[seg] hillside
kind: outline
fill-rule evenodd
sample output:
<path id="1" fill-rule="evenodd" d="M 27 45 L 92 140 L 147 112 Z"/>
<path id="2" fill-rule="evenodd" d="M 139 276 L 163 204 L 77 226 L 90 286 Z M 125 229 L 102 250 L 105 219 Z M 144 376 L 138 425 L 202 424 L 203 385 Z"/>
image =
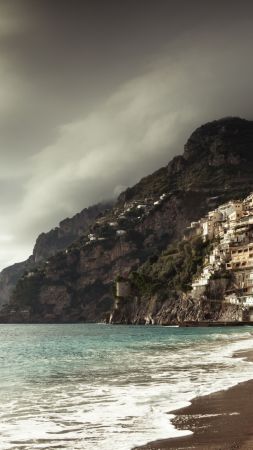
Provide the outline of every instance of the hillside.
<path id="1" fill-rule="evenodd" d="M 153 323 L 165 324 L 204 321 L 220 321 L 253 322 L 253 192 L 245 198 L 240 200 L 231 200 L 210 211 L 203 217 L 186 228 L 183 239 L 170 245 L 157 257 L 150 259 L 140 266 L 137 271 L 132 271 L 127 280 L 122 278 L 117 283 L 119 293 L 110 319 L 112 323 Z"/>
<path id="2" fill-rule="evenodd" d="M 98 204 L 88 208 L 83 209 L 82 211 L 71 218 L 67 218 L 60 222 L 59 226 L 46 233 L 41 233 L 38 237 L 35 244 L 32 255 L 26 260 L 3 269 L 0 274 L 0 307 L 8 303 L 10 299 L 17 282 L 24 273 L 36 267 L 41 263 L 70 245 L 84 233 L 99 215 L 104 213 L 109 208 L 112 206 L 112 202 L 102 204 Z"/>
<path id="3" fill-rule="evenodd" d="M 183 154 L 173 159 L 167 166 L 160 169 L 120 195 L 115 205 L 105 213 L 90 221 L 89 225 L 70 246 L 55 250 L 53 256 L 44 256 L 37 267 L 28 270 L 26 274 L 20 277 L 8 306 L 2 309 L 1 321 L 56 322 L 83 321 L 107 321 L 125 323 L 144 323 L 148 322 L 169 323 L 179 319 L 179 311 L 171 315 L 177 305 L 189 312 L 186 320 L 197 319 L 198 309 L 185 294 L 194 276 L 201 268 L 209 249 L 207 244 L 202 244 L 198 239 L 188 242 L 187 247 L 182 239 L 185 230 L 191 222 L 196 221 L 225 202 L 246 197 L 253 189 L 253 122 L 237 118 L 225 118 L 202 126 L 193 132 L 186 144 Z M 117 298 L 116 291 L 120 286 L 123 290 Z M 44 244 L 39 253 L 44 255 Z"/>

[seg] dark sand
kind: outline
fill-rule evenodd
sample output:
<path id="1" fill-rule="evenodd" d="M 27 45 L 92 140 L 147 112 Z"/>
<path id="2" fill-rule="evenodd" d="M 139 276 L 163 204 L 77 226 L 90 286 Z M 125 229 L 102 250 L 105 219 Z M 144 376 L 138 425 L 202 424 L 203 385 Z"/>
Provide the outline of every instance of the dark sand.
<path id="1" fill-rule="evenodd" d="M 158 441 L 136 448 L 143 450 L 188 450 L 192 449 L 203 450 L 253 450 L 253 380 L 248 382 L 242 383 L 226 391 L 221 391 L 217 393 L 197 398 L 193 400 L 191 405 L 175 412 L 176 416 L 173 420 L 173 424 L 179 429 L 192 430 L 194 434 L 183 437 Z M 245 352 L 237 355 L 240 356 L 246 356 L 253 362 L 253 352 Z"/>

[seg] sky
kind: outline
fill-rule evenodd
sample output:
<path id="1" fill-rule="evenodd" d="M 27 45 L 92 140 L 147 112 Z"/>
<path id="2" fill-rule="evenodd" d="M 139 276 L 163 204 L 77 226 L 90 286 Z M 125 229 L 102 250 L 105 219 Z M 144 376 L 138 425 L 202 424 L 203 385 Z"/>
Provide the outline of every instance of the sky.
<path id="1" fill-rule="evenodd" d="M 238 116 L 253 120 L 252 84 L 253 76 L 253 1 L 149 0 L 0 0 L 0 264 L 0 269 L 30 256 L 36 238 L 40 233 L 56 226 L 59 221 L 94 203 L 115 197 L 127 186 L 132 185 L 142 177 L 167 164 L 172 157 L 183 152 L 184 143 L 195 128 L 208 121 L 227 116 Z"/>

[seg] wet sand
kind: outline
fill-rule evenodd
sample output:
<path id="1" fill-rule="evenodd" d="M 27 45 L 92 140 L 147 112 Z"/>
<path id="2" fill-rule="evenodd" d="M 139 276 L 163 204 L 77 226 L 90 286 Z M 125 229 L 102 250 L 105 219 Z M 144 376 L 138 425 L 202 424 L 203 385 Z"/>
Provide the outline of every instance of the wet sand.
<path id="1" fill-rule="evenodd" d="M 158 441 L 137 448 L 141 450 L 190 450 L 194 449 L 201 450 L 253 450 L 253 380 L 240 384 L 228 390 L 197 398 L 193 400 L 191 405 L 174 412 L 176 415 L 172 422 L 176 428 L 193 431 L 193 434 L 187 436 Z M 237 354 L 237 356 L 246 356 L 251 361 L 253 361 L 253 351 Z"/>

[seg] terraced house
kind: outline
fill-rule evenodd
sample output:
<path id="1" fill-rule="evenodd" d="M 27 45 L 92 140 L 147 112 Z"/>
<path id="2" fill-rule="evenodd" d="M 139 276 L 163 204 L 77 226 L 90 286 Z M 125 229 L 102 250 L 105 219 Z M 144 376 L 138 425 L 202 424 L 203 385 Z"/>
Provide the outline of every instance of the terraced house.
<path id="1" fill-rule="evenodd" d="M 207 257 L 201 273 L 196 276 L 192 284 L 192 289 L 193 295 L 203 295 L 211 284 L 211 280 L 226 276 L 230 280 L 222 302 L 243 306 L 244 309 L 248 309 L 249 317 L 253 316 L 253 208 L 253 193 L 245 199 L 241 200 L 231 201 L 208 213 L 206 217 L 191 225 L 186 233 L 185 238 L 193 234 L 202 236 L 203 241 L 211 241 L 212 247 Z"/>

